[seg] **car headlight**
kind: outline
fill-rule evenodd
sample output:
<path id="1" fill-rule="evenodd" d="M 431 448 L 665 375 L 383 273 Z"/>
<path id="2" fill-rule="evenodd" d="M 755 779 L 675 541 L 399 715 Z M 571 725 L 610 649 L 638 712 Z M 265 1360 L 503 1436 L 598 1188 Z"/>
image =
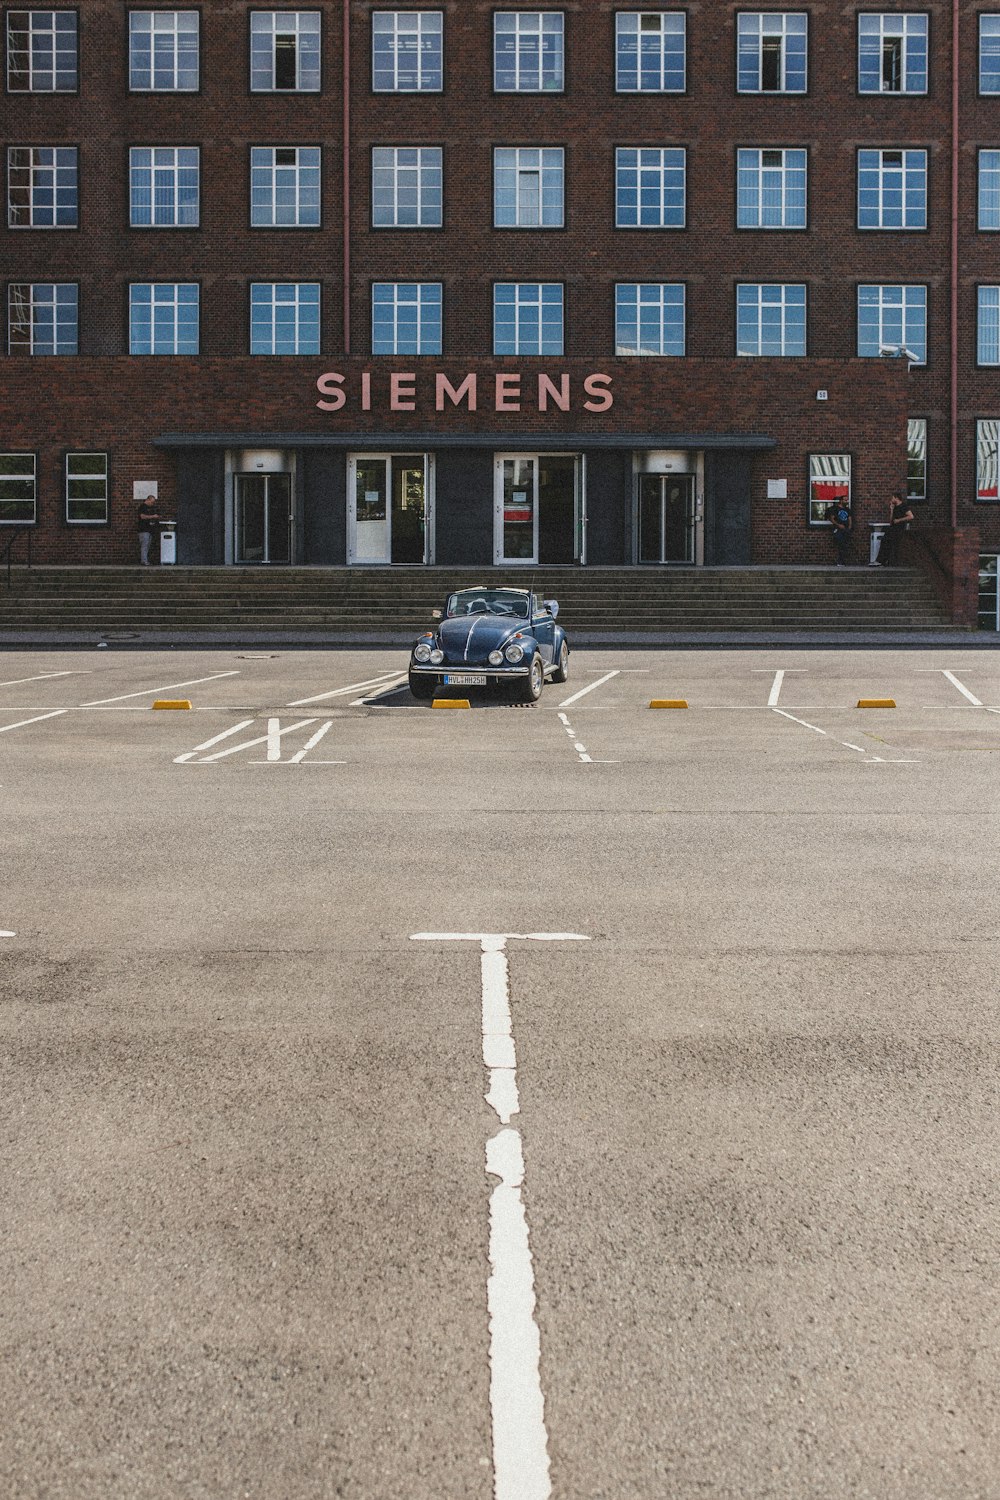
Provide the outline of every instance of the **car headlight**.
<path id="1" fill-rule="evenodd" d="M 488 659 L 489 663 L 494 666 L 500 666 L 503 662 L 503 653 L 498 650 L 494 650 L 489 654 Z"/>
<path id="2" fill-rule="evenodd" d="M 425 642 L 420 642 L 415 647 L 413 653 L 414 660 L 419 663 L 426 663 L 430 661 L 431 657 L 431 648 L 429 644 Z"/>
<path id="3" fill-rule="evenodd" d="M 506 647 L 504 654 L 509 663 L 515 664 L 521 661 L 525 653 L 523 647 L 516 643 L 512 643 Z"/>
<path id="4" fill-rule="evenodd" d="M 436 648 L 430 652 L 430 662 L 435 665 L 440 664 L 444 658 L 444 653 L 440 648 Z"/>

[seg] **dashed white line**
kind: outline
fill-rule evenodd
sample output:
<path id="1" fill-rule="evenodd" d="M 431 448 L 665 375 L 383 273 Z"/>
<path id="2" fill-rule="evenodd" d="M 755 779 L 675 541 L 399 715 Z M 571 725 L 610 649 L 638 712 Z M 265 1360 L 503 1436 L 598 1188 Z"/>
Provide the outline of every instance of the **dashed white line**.
<path id="1" fill-rule="evenodd" d="M 10 724 L 0 727 L 0 733 L 4 733 L 64 714 L 68 711 L 64 709 L 57 709 L 52 711 Z"/>
<path id="2" fill-rule="evenodd" d="M 771 711 L 821 735 L 832 739 L 839 744 L 866 757 L 864 763 L 893 764 L 916 764 L 920 761 L 908 759 L 880 757 L 863 747 L 858 746 L 850 742 L 841 741 L 827 731 L 799 718 L 784 710 L 774 707 Z"/>
<path id="3" fill-rule="evenodd" d="M 120 702 L 140 697 L 146 697 L 183 687 L 198 685 L 207 682 L 214 681 L 240 674 L 238 670 L 234 669 L 226 672 L 218 673 L 199 679 L 193 679 L 111 697 L 101 700 L 92 700 L 80 706 L 85 707 L 93 707 Z"/>
<path id="4" fill-rule="evenodd" d="M 607 673 L 578 691 L 560 703 L 559 707 L 566 707 L 576 702 L 581 698 L 612 679 L 615 675 L 620 675 L 620 669 L 616 669 Z"/>

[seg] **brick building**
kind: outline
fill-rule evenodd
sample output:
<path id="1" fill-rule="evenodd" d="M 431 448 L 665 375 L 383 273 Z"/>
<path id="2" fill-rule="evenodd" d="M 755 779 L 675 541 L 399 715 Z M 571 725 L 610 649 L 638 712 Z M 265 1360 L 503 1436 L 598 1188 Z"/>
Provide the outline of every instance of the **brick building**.
<path id="1" fill-rule="evenodd" d="M 270 9 L 242 0 L 179 8 L 93 0 L 74 8 L 6 8 L 4 281 L 7 313 L 0 436 L 0 533 L 30 523 L 38 561 L 135 562 L 137 496 L 155 484 L 162 513 L 177 515 L 179 560 L 191 563 L 718 564 L 830 561 L 826 504 L 850 492 L 858 561 L 867 561 L 867 521 L 882 517 L 890 490 L 906 487 L 927 538 L 976 537 L 983 556 L 984 619 L 995 602 L 1000 377 L 1000 13 L 976 2 L 754 10 L 722 0 L 667 9 L 582 0 L 544 7 L 473 0 L 324 0 Z"/>

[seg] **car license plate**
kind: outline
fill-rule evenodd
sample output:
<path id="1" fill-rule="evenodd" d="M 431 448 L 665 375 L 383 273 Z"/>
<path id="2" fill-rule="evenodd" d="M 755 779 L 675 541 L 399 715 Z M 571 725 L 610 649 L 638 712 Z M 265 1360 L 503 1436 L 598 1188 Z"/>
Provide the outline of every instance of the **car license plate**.
<path id="1" fill-rule="evenodd" d="M 487 686 L 487 678 L 485 674 L 446 674 L 444 678 L 445 685 L 466 686 Z"/>

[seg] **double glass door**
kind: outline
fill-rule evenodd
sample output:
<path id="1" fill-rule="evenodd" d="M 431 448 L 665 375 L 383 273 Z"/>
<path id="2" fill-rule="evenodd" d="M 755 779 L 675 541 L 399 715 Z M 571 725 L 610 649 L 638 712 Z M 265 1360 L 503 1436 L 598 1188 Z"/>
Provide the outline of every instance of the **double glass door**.
<path id="1" fill-rule="evenodd" d="M 292 476 L 287 473 L 237 474 L 235 478 L 235 562 L 240 563 L 268 563 L 289 564 L 292 556 Z"/>
<path id="2" fill-rule="evenodd" d="M 584 541 L 582 463 L 575 455 L 507 455 L 496 461 L 495 551 L 495 563 L 573 564 L 583 562 Z"/>
<path id="3" fill-rule="evenodd" d="M 412 455 L 356 455 L 349 460 L 349 559 L 350 563 L 421 564 L 430 561 L 428 528 L 429 512 L 429 469 L 428 454 Z"/>
<path id="4" fill-rule="evenodd" d="M 640 563 L 694 563 L 696 559 L 696 508 L 695 477 L 691 475 L 640 474 L 639 478 L 638 507 L 638 557 Z"/>

